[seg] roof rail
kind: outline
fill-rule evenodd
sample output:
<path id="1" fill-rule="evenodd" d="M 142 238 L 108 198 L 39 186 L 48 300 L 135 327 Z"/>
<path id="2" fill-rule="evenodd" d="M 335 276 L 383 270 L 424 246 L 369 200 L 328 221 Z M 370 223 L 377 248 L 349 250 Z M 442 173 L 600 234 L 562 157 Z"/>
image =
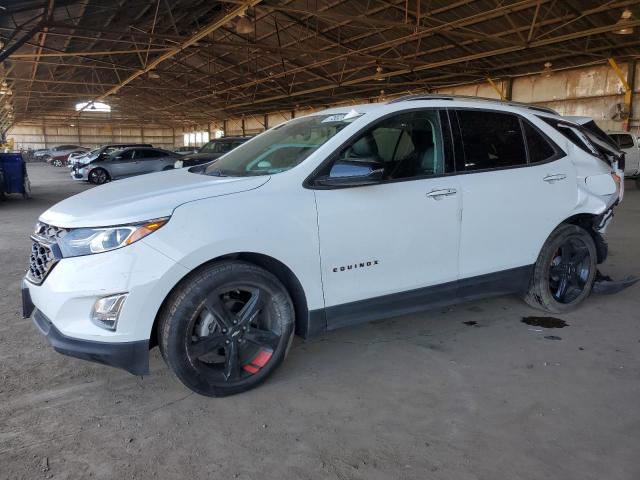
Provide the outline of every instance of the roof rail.
<path id="1" fill-rule="evenodd" d="M 484 97 L 460 95 L 434 94 L 418 94 L 416 95 L 408 95 L 394 99 L 388 102 L 389 104 L 403 102 L 403 101 L 426 100 L 462 100 L 481 101 L 525 108 L 555 115 L 560 115 L 556 111 L 548 107 L 532 105 L 524 103 L 517 102 Z"/>

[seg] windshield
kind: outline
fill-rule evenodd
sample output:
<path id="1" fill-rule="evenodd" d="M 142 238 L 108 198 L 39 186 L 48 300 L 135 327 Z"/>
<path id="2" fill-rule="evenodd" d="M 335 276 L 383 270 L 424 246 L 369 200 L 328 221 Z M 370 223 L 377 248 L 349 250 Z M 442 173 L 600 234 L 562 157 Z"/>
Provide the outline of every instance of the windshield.
<path id="1" fill-rule="evenodd" d="M 304 117 L 293 120 L 273 128 L 226 154 L 205 169 L 204 173 L 209 175 L 226 176 L 248 176 L 271 175 L 288 170 L 299 164 L 318 148 L 350 123 L 362 115 L 353 111 L 348 114 L 321 115 Z"/>

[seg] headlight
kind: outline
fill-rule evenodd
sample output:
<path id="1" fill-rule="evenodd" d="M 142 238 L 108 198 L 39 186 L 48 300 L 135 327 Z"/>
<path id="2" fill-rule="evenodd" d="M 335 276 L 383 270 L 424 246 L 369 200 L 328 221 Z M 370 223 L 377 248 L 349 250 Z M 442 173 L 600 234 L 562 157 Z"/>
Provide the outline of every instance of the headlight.
<path id="1" fill-rule="evenodd" d="M 72 257 L 105 252 L 129 245 L 141 239 L 157 230 L 167 223 L 170 218 L 167 217 L 142 223 L 102 228 L 81 228 L 73 229 L 66 234 L 59 242 L 59 246 L 63 257 Z"/>

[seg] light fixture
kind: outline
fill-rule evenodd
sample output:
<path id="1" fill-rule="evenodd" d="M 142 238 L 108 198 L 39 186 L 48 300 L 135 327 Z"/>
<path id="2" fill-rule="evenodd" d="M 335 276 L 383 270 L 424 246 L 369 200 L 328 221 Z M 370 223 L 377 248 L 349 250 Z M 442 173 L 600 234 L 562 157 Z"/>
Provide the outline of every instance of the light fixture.
<path id="1" fill-rule="evenodd" d="M 544 64 L 544 68 L 541 74 L 543 77 L 548 78 L 552 76 L 553 75 L 552 64 L 551 62 L 545 62 Z"/>
<path id="2" fill-rule="evenodd" d="M 379 93 L 378 101 L 381 102 L 382 102 L 386 101 L 385 90 L 381 89 Z"/>
<path id="3" fill-rule="evenodd" d="M 629 25 L 632 21 L 632 13 L 630 9 L 625 9 L 622 13 L 620 18 L 615 25 L 617 28 L 611 32 L 620 35 L 628 35 L 634 33 L 634 27 Z"/>
<path id="4" fill-rule="evenodd" d="M 248 34 L 254 31 L 254 27 L 253 23 L 246 17 L 246 11 L 239 14 L 239 18 L 236 23 L 235 27 L 236 33 L 241 34 Z"/>
<path id="5" fill-rule="evenodd" d="M 157 72 L 153 71 L 149 71 L 147 75 L 149 79 L 159 79 L 160 77 L 160 76 Z"/>
<path id="6" fill-rule="evenodd" d="M 377 65 L 376 68 L 376 72 L 374 78 L 374 80 L 378 81 L 382 81 L 386 79 L 385 78 L 382 74 L 383 72 L 383 68 L 379 65 Z"/>

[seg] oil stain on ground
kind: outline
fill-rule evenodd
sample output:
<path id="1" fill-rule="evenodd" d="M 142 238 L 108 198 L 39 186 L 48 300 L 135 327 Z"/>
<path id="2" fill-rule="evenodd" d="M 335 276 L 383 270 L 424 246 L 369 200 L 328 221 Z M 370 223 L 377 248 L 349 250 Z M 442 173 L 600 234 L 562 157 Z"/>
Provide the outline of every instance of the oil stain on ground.
<path id="1" fill-rule="evenodd" d="M 563 328 L 569 325 L 564 320 L 553 317 L 542 317 L 532 316 L 530 317 L 523 317 L 521 321 L 527 325 L 539 327 L 544 328 Z"/>

